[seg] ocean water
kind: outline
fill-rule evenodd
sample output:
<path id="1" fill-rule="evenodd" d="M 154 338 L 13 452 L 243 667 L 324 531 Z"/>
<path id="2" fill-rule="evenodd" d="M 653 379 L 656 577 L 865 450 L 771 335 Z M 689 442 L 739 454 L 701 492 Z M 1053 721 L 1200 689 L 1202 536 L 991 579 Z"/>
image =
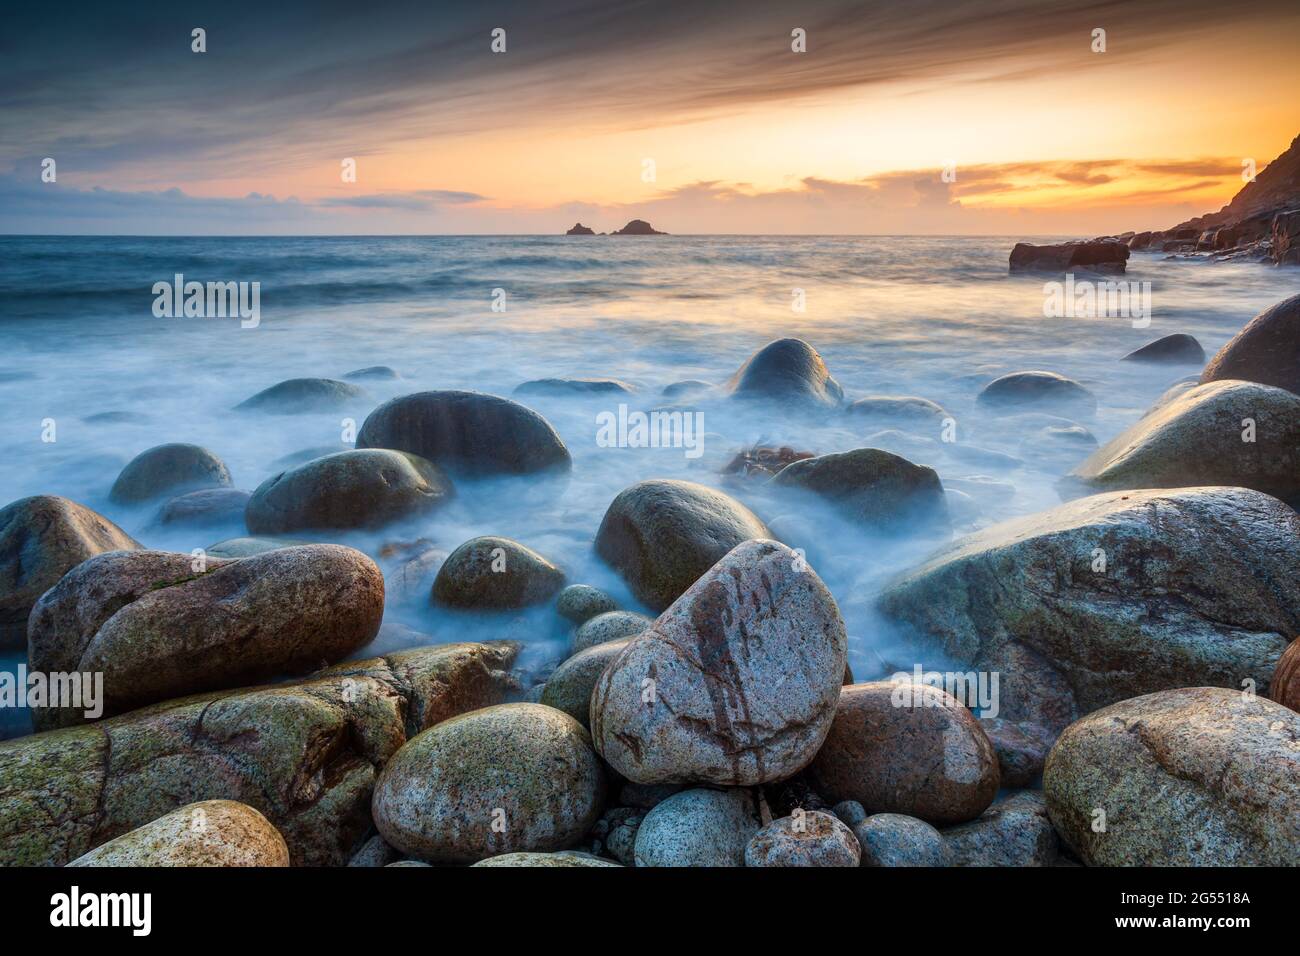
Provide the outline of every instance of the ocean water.
<path id="1" fill-rule="evenodd" d="M 458 483 L 459 499 L 441 512 L 376 531 L 314 536 L 359 547 L 381 561 L 383 545 L 425 539 L 445 551 L 480 533 L 513 537 L 562 565 L 571 581 L 606 587 L 628 608 L 639 607 L 621 580 L 592 553 L 593 537 L 610 500 L 627 485 L 651 477 L 684 478 L 720 488 L 745 502 L 806 554 L 837 599 L 848 624 L 854 672 L 868 678 L 899 657 L 902 637 L 871 609 L 882 584 L 919 561 L 934 542 L 868 534 L 813 502 L 774 495 L 759 482 L 728 479 L 720 471 L 739 449 L 761 442 L 821 453 L 878 445 L 935 468 L 950 489 L 957 533 L 1056 505 L 1055 482 L 1073 463 L 1042 453 L 1022 422 L 989 417 L 974 403 L 981 386 L 1003 373 L 1040 368 L 1073 377 L 1096 394 L 1097 413 L 1077 419 L 1103 443 L 1137 418 L 1166 388 L 1200 368 L 1119 362 L 1122 355 L 1168 332 L 1191 332 L 1211 355 L 1257 312 L 1298 290 L 1296 271 L 1249 263 L 1209 264 L 1135 252 L 1126 279 L 1152 283 L 1150 325 L 1136 329 L 1128 318 L 1044 318 L 1044 276 L 1007 275 L 1007 237 L 672 237 L 0 238 L 0 503 L 38 493 L 61 494 L 102 512 L 148 546 L 189 551 L 244 532 L 241 527 L 160 528 L 155 506 L 128 510 L 108 503 L 107 493 L 120 468 L 141 451 L 164 442 L 202 443 L 226 460 L 237 487 L 252 490 L 296 452 L 345 448 L 345 426 L 393 396 L 426 389 L 464 388 L 508 396 L 522 382 L 543 377 L 614 377 L 638 386 L 632 398 L 533 396 L 521 400 L 551 420 L 574 456 L 573 474 L 560 483 L 518 479 Z M 955 443 L 925 430 L 887 435 L 840 412 L 811 414 L 777 404 L 698 400 L 682 407 L 704 414 L 703 454 L 689 458 L 681 448 L 603 448 L 597 441 L 599 413 L 659 408 L 663 386 L 688 378 L 723 383 L 757 348 L 786 335 L 804 338 L 818 348 L 849 400 L 870 395 L 916 395 L 940 403 L 957 422 Z M 473 614 L 391 602 L 385 618 L 426 636 L 392 628 L 361 655 L 415 643 L 497 638 L 523 639 L 529 668 L 561 656 L 569 635 L 548 606 L 503 614 Z M 233 411 L 235 404 L 282 379 L 333 377 L 370 365 L 392 365 L 401 381 L 363 383 L 369 397 L 342 413 L 283 416 Z M 260 325 L 243 329 L 236 318 L 155 318 L 153 285 L 178 273 L 188 280 L 260 282 Z M 108 423 L 87 417 L 124 412 Z M 11 713 L 0 724 L 16 733 Z"/>

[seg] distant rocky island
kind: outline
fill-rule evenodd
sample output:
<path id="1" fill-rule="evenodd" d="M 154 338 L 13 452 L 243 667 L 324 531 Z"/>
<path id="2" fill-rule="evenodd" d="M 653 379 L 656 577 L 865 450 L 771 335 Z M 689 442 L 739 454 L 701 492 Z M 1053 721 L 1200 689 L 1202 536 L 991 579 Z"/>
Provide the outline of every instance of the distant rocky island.
<path id="1" fill-rule="evenodd" d="M 1300 265 L 1300 136 L 1296 137 L 1285 151 L 1239 191 L 1220 211 L 1196 217 L 1162 231 L 1129 232 L 1098 238 L 1085 243 L 1069 243 L 1059 246 L 1036 246 L 1018 243 L 1010 256 L 1010 271 L 1071 268 L 1074 264 L 1097 271 L 1123 271 L 1129 250 L 1146 250 L 1220 261 L 1244 259 L 1272 262 L 1277 265 Z"/>
<path id="2" fill-rule="evenodd" d="M 609 235 L 620 236 L 667 235 L 669 234 L 656 230 L 648 222 L 638 219 L 632 219 L 621 229 L 607 234 Z M 588 236 L 597 235 L 592 229 L 579 222 L 564 233 L 569 236 Z M 606 235 L 606 233 L 600 233 L 599 235 Z"/>

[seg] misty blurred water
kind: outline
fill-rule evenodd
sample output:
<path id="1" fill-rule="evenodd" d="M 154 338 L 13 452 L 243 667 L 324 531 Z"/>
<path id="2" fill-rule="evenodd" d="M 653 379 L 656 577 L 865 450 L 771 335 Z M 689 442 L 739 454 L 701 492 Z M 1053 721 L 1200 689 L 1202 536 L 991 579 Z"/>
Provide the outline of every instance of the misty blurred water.
<path id="1" fill-rule="evenodd" d="M 61 494 L 102 512 L 148 546 L 189 551 L 241 533 L 242 528 L 162 529 L 152 521 L 157 506 L 128 511 L 106 501 L 120 466 L 148 446 L 177 441 L 204 444 L 227 461 L 237 487 L 251 490 L 280 468 L 275 460 L 304 449 L 342 447 L 342 424 L 394 396 L 424 389 L 469 388 L 508 396 L 523 381 L 544 377 L 616 377 L 638 386 L 629 408 L 649 411 L 663 386 L 686 378 L 723 383 L 753 351 L 777 337 L 800 336 L 818 348 L 849 400 L 874 394 L 917 395 L 942 404 L 958 422 L 956 444 L 923 431 L 891 439 L 908 458 L 932 466 L 973 496 L 957 510 L 960 531 L 1057 504 L 1053 483 L 1068 466 L 1022 446 L 1026 427 L 986 417 L 974 405 L 982 384 L 1005 372 L 1042 368 L 1075 378 L 1097 395 L 1098 413 L 1078 420 L 1103 442 L 1136 419 L 1164 389 L 1200 368 L 1120 363 L 1123 354 L 1171 331 L 1193 333 L 1211 355 L 1258 311 L 1297 291 L 1296 272 L 1250 263 L 1209 264 L 1135 253 L 1126 278 L 1153 283 L 1151 326 L 1136 330 L 1127 319 L 1045 319 L 1043 276 L 1007 275 L 1008 238 L 672 237 L 0 238 L 0 503 L 37 493 Z M 649 477 L 685 478 L 725 489 L 791 533 L 786 543 L 803 548 L 836 597 L 849 625 L 854 669 L 868 677 L 896 638 L 870 608 L 882 582 L 917 562 L 929 543 L 875 537 L 807 502 L 771 496 L 757 482 L 731 484 L 718 473 L 736 450 L 759 441 L 822 453 L 863 447 L 876 429 L 835 411 L 813 416 L 779 405 L 701 401 L 686 407 L 704 412 L 705 454 L 692 460 L 679 449 L 608 448 L 597 445 L 597 413 L 617 410 L 618 398 L 529 397 L 521 400 L 549 418 L 573 453 L 574 467 L 568 482 L 536 489 L 528 479 L 459 484 L 459 499 L 443 512 L 376 532 L 320 535 L 376 554 L 381 543 L 426 537 L 447 551 L 476 534 L 514 537 L 565 567 L 570 580 L 608 588 L 628 607 L 637 607 L 624 584 L 592 554 L 592 539 L 609 502 L 624 486 Z M 549 607 L 502 615 L 452 613 L 415 605 L 389 608 L 389 616 L 441 641 L 509 637 L 526 640 L 533 660 L 557 656 L 567 637 Z M 343 413 L 284 416 L 234 412 L 233 406 L 267 386 L 292 377 L 331 377 L 371 364 L 395 367 L 402 381 L 363 383 L 370 397 Z M 260 281 L 261 325 L 245 330 L 235 319 L 155 318 L 151 286 L 178 273 L 193 281 Z M 87 423 L 86 417 L 107 412 L 130 413 L 119 421 Z M 495 288 L 505 290 L 506 312 L 492 312 Z M 47 419 L 55 420 L 57 441 L 41 441 Z M 794 311 L 795 290 L 803 290 L 806 310 Z"/>

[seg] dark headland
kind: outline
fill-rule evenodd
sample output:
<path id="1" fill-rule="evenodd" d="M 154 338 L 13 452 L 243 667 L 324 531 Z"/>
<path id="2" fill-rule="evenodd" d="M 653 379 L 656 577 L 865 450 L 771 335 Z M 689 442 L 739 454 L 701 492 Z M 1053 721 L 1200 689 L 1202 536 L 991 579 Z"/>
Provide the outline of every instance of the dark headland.
<path id="1" fill-rule="evenodd" d="M 667 235 L 667 233 L 656 230 L 648 222 L 638 219 L 632 219 L 621 229 L 607 234 L 614 236 L 630 236 Z M 564 234 L 566 235 L 575 236 L 584 236 L 597 235 L 592 229 L 578 222 Z"/>

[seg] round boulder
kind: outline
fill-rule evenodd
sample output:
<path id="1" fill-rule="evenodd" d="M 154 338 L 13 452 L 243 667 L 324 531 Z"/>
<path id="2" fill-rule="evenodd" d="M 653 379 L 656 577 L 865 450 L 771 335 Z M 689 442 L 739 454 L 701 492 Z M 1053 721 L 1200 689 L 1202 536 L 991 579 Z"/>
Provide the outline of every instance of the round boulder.
<path id="1" fill-rule="evenodd" d="M 1269 695 L 1272 700 L 1300 713 L 1300 640 L 1293 640 L 1279 659 L 1270 684 Z"/>
<path id="2" fill-rule="evenodd" d="M 939 831 L 924 820 L 898 813 L 877 813 L 867 817 L 853 827 L 853 832 L 861 847 L 861 867 L 945 867 L 952 864 L 952 855 Z"/>
<path id="3" fill-rule="evenodd" d="M 877 448 L 861 448 L 849 452 L 829 454 L 792 462 L 770 480 L 773 486 L 804 489 L 835 505 L 838 509 L 864 525 L 886 531 L 902 529 L 948 529 L 950 525 L 943 486 L 933 468 L 915 464 L 899 456 Z"/>
<path id="4" fill-rule="evenodd" d="M 1050 752 L 1043 776 L 1048 812 L 1057 831 L 1085 864 L 1107 866 L 1300 866 L 1300 714 L 1261 697 L 1226 688 L 1194 687 L 1163 691 L 1123 701 L 1089 715 L 1066 729 Z"/>
<path id="5" fill-rule="evenodd" d="M 547 378 L 525 382 L 514 390 L 514 395 L 569 396 L 587 396 L 630 395 L 636 392 L 636 388 L 628 383 L 613 379 L 594 379 L 590 378 L 572 379 Z"/>
<path id="6" fill-rule="evenodd" d="M 977 401 L 982 407 L 999 413 L 1018 412 L 1029 410 L 1053 410 L 1063 413 L 1088 415 L 1096 411 L 1096 399 L 1085 387 L 1073 380 L 1052 372 L 1042 371 L 1025 371 L 1005 375 L 988 384 L 977 396 Z"/>
<path id="7" fill-rule="evenodd" d="M 770 399 L 816 406 L 838 406 L 843 400 L 843 389 L 831 376 L 820 354 L 808 343 L 795 337 L 772 341 L 749 358 L 727 383 L 726 389 L 733 397 Z"/>
<path id="8" fill-rule="evenodd" d="M 318 458 L 268 478 L 254 491 L 246 511 L 247 527 L 255 534 L 280 534 L 311 529 L 374 528 L 435 509 L 454 496 L 453 485 L 435 464 L 412 454 L 381 449 L 344 451 Z"/>
<path id="9" fill-rule="evenodd" d="M 774 541 L 748 541 L 737 546 L 700 579 L 642 635 L 634 639 L 602 673 L 591 700 L 591 727 L 597 751 L 625 778 L 640 783 L 668 782 L 749 785 L 785 780 L 806 766 L 823 742 L 832 721 L 846 665 L 847 638 L 838 607 L 823 583 L 794 551 Z"/>
<path id="10" fill-rule="evenodd" d="M 715 790 L 709 789 L 691 789 L 665 799 L 648 812 L 637 831 L 634 849 L 635 866 L 640 867 L 736 867 L 744 865 L 746 847 L 760 825 L 753 797 L 746 789 Z"/>
<path id="11" fill-rule="evenodd" d="M 265 412 L 275 414 L 297 414 L 334 411 L 353 406 L 369 398 L 368 393 L 360 387 L 338 380 L 318 378 L 297 378 L 281 382 L 258 393 L 235 406 L 237 410 Z"/>
<path id="12" fill-rule="evenodd" d="M 762 521 L 739 502 L 723 493 L 692 482 L 659 479 L 640 482 L 622 491 L 609 505 L 596 536 L 595 547 L 598 555 L 617 570 L 627 581 L 637 599 L 658 613 L 668 606 L 729 551 L 745 540 L 773 537 Z"/>
<path id="13" fill-rule="evenodd" d="M 1201 375 L 1200 382 L 1207 383 L 1223 380 L 1242 380 L 1273 386 L 1300 395 L 1300 293 L 1261 312 L 1211 358 Z"/>
<path id="14" fill-rule="evenodd" d="M 1300 496 L 1300 397 L 1286 390 L 1244 381 L 1215 381 L 1186 391 L 1163 402 L 1122 433 L 1088 457 L 1070 475 L 1064 490 L 1094 491 L 1128 489 L 1179 488 L 1201 485 L 1230 485 L 1253 489 L 1288 500 Z"/>
<path id="15" fill-rule="evenodd" d="M 236 687 L 337 661 L 368 643 L 379 630 L 384 601 L 383 578 L 373 561 L 351 548 L 323 544 L 280 549 L 236 561 L 207 558 L 201 571 L 188 554 L 154 551 L 117 551 L 96 556 L 75 567 L 35 604 L 29 624 L 29 659 L 33 671 L 103 673 L 103 717 L 188 694 Z M 34 723 L 41 730 L 83 722 L 86 707 L 33 708 Z"/>
<path id="16" fill-rule="evenodd" d="M 1191 335 L 1184 333 L 1176 333 L 1167 335 L 1125 355 L 1122 360 L 1147 363 L 1170 364 L 1201 364 L 1205 362 L 1205 352 L 1199 342 Z"/>
<path id="17" fill-rule="evenodd" d="M 67 864 L 72 867 L 285 867 L 290 865 L 289 851 L 283 836 L 258 810 L 245 804 L 229 800 L 207 800 L 181 807 L 153 821 L 105 843 Z"/>
<path id="18" fill-rule="evenodd" d="M 634 612 L 624 611 L 609 611 L 593 617 L 578 628 L 574 635 L 571 646 L 571 653 L 575 654 L 604 643 L 622 640 L 639 635 L 653 625 L 654 621 L 646 616 Z"/>
<path id="19" fill-rule="evenodd" d="M 475 392 L 457 391 L 428 391 L 403 396 L 382 404 L 367 417 L 357 437 L 356 448 L 389 448 L 409 452 L 427 459 L 454 474 L 470 476 L 515 475 L 571 469 L 571 459 L 568 450 L 552 426 L 536 412 L 508 399 Z"/>
<path id="20" fill-rule="evenodd" d="M 553 707 L 570 715 L 585 727 L 589 725 L 590 701 L 595 684 L 605 669 L 631 640 L 626 638 L 596 645 L 579 652 L 562 663 L 549 677 L 541 694 L 540 703 Z"/>
<path id="21" fill-rule="evenodd" d="M 861 853 L 858 841 L 851 829 L 832 814 L 819 811 L 807 811 L 774 820 L 757 832 L 746 846 L 744 857 L 747 867 L 859 867 Z"/>
<path id="22" fill-rule="evenodd" d="M 588 854 L 575 852 L 540 853 L 528 852 L 518 852 L 498 855 L 472 864 L 473 867 L 549 867 L 553 868 L 596 867 L 617 867 L 621 864 Z"/>
<path id="23" fill-rule="evenodd" d="M 19 499 L 0 509 L 0 648 L 26 646 L 28 616 L 35 602 L 71 569 L 91 557 L 109 551 L 139 549 L 140 545 L 115 524 L 97 513 L 66 498 L 44 495 Z"/>
<path id="24" fill-rule="evenodd" d="M 818 791 L 829 801 L 856 800 L 870 813 L 886 812 L 907 814 L 936 825 L 974 820 L 992 802 L 1000 786 L 997 755 L 975 716 L 946 691 L 926 684 L 903 681 L 882 681 L 843 687 L 830 732 L 810 768 Z"/>
<path id="25" fill-rule="evenodd" d="M 119 505 L 132 505 L 169 495 L 175 496 L 191 490 L 206 488 L 222 488 L 231 486 L 231 476 L 225 464 L 212 452 L 200 446 L 182 443 L 171 443 L 153 447 L 138 455 L 123 468 L 110 491 L 110 500 Z"/>
<path id="26" fill-rule="evenodd" d="M 918 431 L 932 431 L 937 433 L 941 430 L 944 420 L 950 417 L 948 412 L 937 403 L 915 396 L 883 396 L 877 395 L 855 400 L 847 406 L 847 412 L 856 419 L 864 421 L 869 427 Z"/>
<path id="27" fill-rule="evenodd" d="M 556 604 L 557 611 L 561 616 L 579 626 L 597 615 L 616 610 L 618 605 L 613 598 L 603 591 L 592 586 L 580 584 L 566 586 L 559 594 Z"/>
<path id="28" fill-rule="evenodd" d="M 372 808 L 376 828 L 388 844 L 410 855 L 435 863 L 470 863 L 506 853 L 559 851 L 579 841 L 600 816 L 605 792 L 605 775 L 584 728 L 565 713 L 539 704 L 519 703 L 493 706 L 446 720 L 413 737 L 385 765 L 375 786 Z"/>
<path id="29" fill-rule="evenodd" d="M 445 606 L 469 609 L 504 609 L 525 607 L 549 599 L 564 585 L 565 573 L 541 555 L 519 543 L 502 537 L 482 536 L 463 543 L 448 556 L 439 569 L 432 588 L 434 602 Z"/>
<path id="30" fill-rule="evenodd" d="M 171 499 L 164 504 L 157 515 L 157 523 L 164 526 L 171 525 L 206 526 L 238 522 L 242 523 L 246 506 L 251 496 L 248 492 L 231 488 L 211 488 L 190 492 Z"/>

